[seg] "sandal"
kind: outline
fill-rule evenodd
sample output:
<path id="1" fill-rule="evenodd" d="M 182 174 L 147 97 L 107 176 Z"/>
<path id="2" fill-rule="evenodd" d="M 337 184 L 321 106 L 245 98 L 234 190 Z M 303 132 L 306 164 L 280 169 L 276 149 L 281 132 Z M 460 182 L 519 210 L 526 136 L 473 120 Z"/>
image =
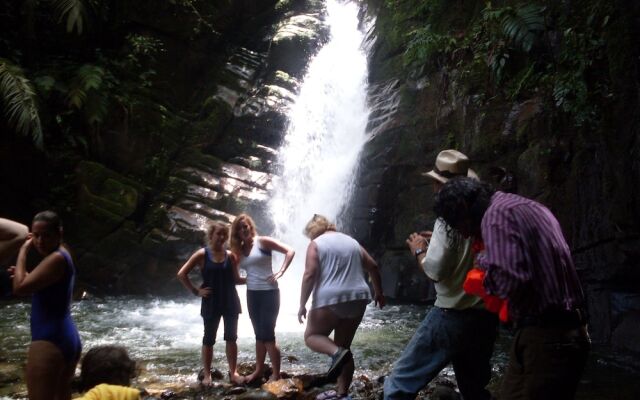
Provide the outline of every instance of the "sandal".
<path id="1" fill-rule="evenodd" d="M 345 363 L 352 359 L 352 353 L 347 349 L 340 347 L 336 353 L 332 356 L 332 363 L 326 375 L 331 382 L 336 379 L 340 374 Z"/>
<path id="2" fill-rule="evenodd" d="M 338 398 L 338 394 L 337 394 L 336 390 L 331 389 L 320 393 L 315 397 L 315 400 L 333 400 Z"/>

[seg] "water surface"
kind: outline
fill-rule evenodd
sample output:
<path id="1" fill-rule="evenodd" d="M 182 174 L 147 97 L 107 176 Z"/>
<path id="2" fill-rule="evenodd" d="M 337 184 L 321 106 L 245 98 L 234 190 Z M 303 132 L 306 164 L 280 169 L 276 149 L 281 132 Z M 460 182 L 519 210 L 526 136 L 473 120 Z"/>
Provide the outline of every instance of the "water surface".
<path id="1" fill-rule="evenodd" d="M 144 297 L 112 297 L 91 299 L 73 303 L 72 313 L 80 332 L 83 343 L 83 352 L 94 346 L 104 344 L 122 344 L 128 348 L 133 358 L 141 362 L 143 368 L 137 384 L 151 389 L 178 388 L 195 383 L 200 364 L 199 355 L 202 337 L 202 321 L 199 315 L 199 302 L 198 298 L 163 299 Z M 352 346 L 357 365 L 356 374 L 364 374 L 374 379 L 387 373 L 425 314 L 427 307 L 415 305 L 393 305 L 380 310 L 369 307 Z M 25 390 L 21 374 L 29 341 L 29 321 L 30 304 L 22 302 L 0 303 L 1 316 L 0 321 L 0 377 L 14 375 L 19 382 L 13 383 L 0 380 L 0 396 L 16 397 Z M 596 349 L 580 385 L 578 399 L 607 399 L 634 400 L 640 398 L 640 374 L 624 368 L 625 360 L 623 356 L 612 356 L 604 349 Z M 322 372 L 328 367 L 328 357 L 314 353 L 306 348 L 303 341 L 304 326 L 296 322 L 297 296 L 283 296 L 283 305 L 277 327 L 277 337 L 283 353 L 282 370 L 293 374 Z M 239 330 L 239 362 L 251 363 L 254 359 L 254 338 L 247 312 L 240 315 Z M 504 330 L 494 352 L 494 387 L 506 364 L 509 334 Z M 221 326 L 218 333 L 213 366 L 223 372 L 227 370 Z M 453 377 L 452 369 L 448 368 L 442 373 L 446 377 Z"/>

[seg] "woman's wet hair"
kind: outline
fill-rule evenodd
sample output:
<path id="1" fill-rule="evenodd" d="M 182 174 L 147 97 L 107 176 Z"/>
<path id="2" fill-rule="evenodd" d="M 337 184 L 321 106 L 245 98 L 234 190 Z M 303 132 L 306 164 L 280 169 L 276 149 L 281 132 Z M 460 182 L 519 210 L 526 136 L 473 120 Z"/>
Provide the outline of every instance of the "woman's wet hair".
<path id="1" fill-rule="evenodd" d="M 39 222 L 45 222 L 49 230 L 53 231 L 58 232 L 62 231 L 62 221 L 56 212 L 50 210 L 46 210 L 38 213 L 33 217 L 32 223 Z"/>
<path id="2" fill-rule="evenodd" d="M 303 234 L 312 240 L 316 238 L 321 235 L 327 231 L 336 231 L 336 225 L 332 223 L 324 216 L 318 214 L 314 214 L 310 221 L 306 225 L 303 231 Z"/>
<path id="3" fill-rule="evenodd" d="M 444 220 L 447 225 L 447 235 L 451 240 L 455 240 L 459 229 L 468 222 L 473 233 L 477 233 L 480 228 L 481 221 L 495 191 L 490 185 L 468 177 L 460 177 L 458 178 L 450 179 L 435 196 L 434 211 L 436 215 Z"/>
<path id="4" fill-rule="evenodd" d="M 232 223 L 231 227 L 230 240 L 230 246 L 233 252 L 240 255 L 243 241 L 239 236 L 240 226 L 243 221 L 249 225 L 252 237 L 257 235 L 255 223 L 251 217 L 247 214 L 242 213 L 237 216 Z"/>
<path id="5" fill-rule="evenodd" d="M 213 234 L 218 230 L 224 230 L 227 235 L 228 238 L 229 234 L 229 228 L 228 224 L 225 223 L 220 221 L 213 221 L 208 225 L 204 240 L 205 241 L 205 245 L 209 245 L 210 240 Z"/>
<path id="6" fill-rule="evenodd" d="M 136 362 L 130 358 L 125 347 L 114 345 L 104 345 L 91 348 L 84 356 L 81 363 L 80 385 L 82 390 L 86 391 L 102 383 L 124 386 L 130 386 L 131 381 L 137 374 Z"/>

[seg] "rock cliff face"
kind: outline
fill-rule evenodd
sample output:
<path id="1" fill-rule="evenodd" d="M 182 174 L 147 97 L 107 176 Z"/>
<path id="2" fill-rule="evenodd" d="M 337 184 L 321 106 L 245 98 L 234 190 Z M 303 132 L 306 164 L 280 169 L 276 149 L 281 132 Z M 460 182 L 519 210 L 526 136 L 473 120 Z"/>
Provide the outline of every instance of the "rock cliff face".
<path id="1" fill-rule="evenodd" d="M 142 30 L 160 35 L 167 47 L 159 64 L 166 69 L 154 84 L 162 85 L 163 80 L 173 81 L 156 103 L 151 101 L 130 113 L 113 112 L 114 121 L 99 140 L 103 145 L 99 161 L 82 161 L 76 165 L 74 173 L 77 196 L 72 200 L 75 207 L 68 225 L 68 241 L 73 244 L 80 273 L 81 286 L 95 293 L 136 293 L 171 294 L 183 292 L 175 277 L 176 270 L 203 241 L 208 220 L 215 219 L 230 222 L 238 213 L 247 212 L 253 216 L 261 232 L 270 231 L 270 220 L 264 213 L 277 168 L 277 151 L 286 129 L 286 114 L 310 58 L 326 38 L 322 2 L 257 2 L 249 7 L 238 2 L 228 2 L 228 9 L 215 10 L 221 17 L 201 29 L 212 29 L 220 34 L 198 34 L 196 41 L 191 30 L 199 24 L 190 20 L 193 15 L 176 13 L 170 20 L 163 20 L 172 10 L 158 9 L 148 15 L 149 5 L 137 4 L 131 12 Z M 234 26 L 232 21 L 242 22 L 243 26 Z M 172 133 L 163 136 L 156 129 Z M 175 24 L 175 19 L 184 21 L 184 25 Z"/>
<path id="2" fill-rule="evenodd" d="M 389 9 L 370 4 L 370 13 L 377 16 L 375 29 L 370 33 L 371 137 L 363 152 L 357 187 L 350 212 L 354 234 L 375 253 L 382 267 L 386 294 L 400 301 L 426 301 L 433 298 L 433 291 L 406 248 L 405 240 L 411 232 L 430 228 L 433 224 L 433 193 L 429 182 L 419 174 L 431 169 L 438 151 L 447 148 L 457 148 L 469 156 L 482 179 L 537 200 L 548 206 L 559 219 L 570 246 L 587 295 L 593 339 L 607 342 L 613 333 L 614 344 L 637 352 L 639 348 L 628 340 L 629 331 L 637 324 L 637 311 L 640 307 L 640 291 L 638 287 L 640 246 L 639 143 L 637 69 L 627 78 L 617 77 L 613 114 L 608 117 L 607 131 L 595 133 L 551 120 L 548 100 L 536 97 L 517 102 L 495 98 L 479 106 L 472 95 L 461 96 L 459 86 L 463 84 L 459 72 L 446 66 L 430 72 L 415 72 L 410 76 L 403 70 L 401 58 L 403 50 L 390 44 Z M 500 181 L 506 173 L 510 179 Z"/>

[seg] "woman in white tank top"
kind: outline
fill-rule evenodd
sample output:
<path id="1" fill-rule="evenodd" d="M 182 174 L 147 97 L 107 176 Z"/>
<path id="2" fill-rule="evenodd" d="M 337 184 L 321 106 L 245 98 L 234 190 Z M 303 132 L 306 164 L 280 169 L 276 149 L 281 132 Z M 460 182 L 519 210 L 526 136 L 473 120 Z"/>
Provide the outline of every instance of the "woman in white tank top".
<path id="1" fill-rule="evenodd" d="M 272 373 L 268 380 L 280 380 L 280 366 L 281 354 L 275 340 L 275 327 L 280 305 L 280 296 L 277 281 L 288 268 L 295 254 L 293 248 L 273 238 L 257 235 L 254 221 L 246 214 L 239 214 L 232 223 L 230 239 L 232 252 L 238 257 L 240 268 L 246 270 L 247 298 L 247 306 L 256 338 L 256 370 L 246 378 L 249 383 L 257 379 L 262 379 L 267 352 L 272 365 Z M 272 269 L 272 251 L 283 253 L 285 257 L 281 267 L 275 274 Z"/>
<path id="2" fill-rule="evenodd" d="M 381 308 L 385 305 L 378 265 L 368 253 L 356 240 L 345 234 L 336 232 L 336 227 L 324 217 L 316 214 L 306 226 L 304 232 L 312 240 L 307 249 L 305 268 L 302 284 L 298 319 L 301 324 L 306 317 L 305 343 L 311 350 L 331 356 L 332 362 L 327 374 L 330 380 L 337 380 L 337 393 L 332 393 L 337 398 L 348 398 L 348 389 L 351 383 L 354 370 L 353 356 L 349 349 L 354 336 L 364 314 L 366 306 L 372 299 L 369 287 L 365 279 L 364 272 L 368 272 L 374 291 L 373 301 Z M 312 304 L 307 318 L 306 304 L 313 291 Z M 328 336 L 335 331 L 333 340 Z"/>

